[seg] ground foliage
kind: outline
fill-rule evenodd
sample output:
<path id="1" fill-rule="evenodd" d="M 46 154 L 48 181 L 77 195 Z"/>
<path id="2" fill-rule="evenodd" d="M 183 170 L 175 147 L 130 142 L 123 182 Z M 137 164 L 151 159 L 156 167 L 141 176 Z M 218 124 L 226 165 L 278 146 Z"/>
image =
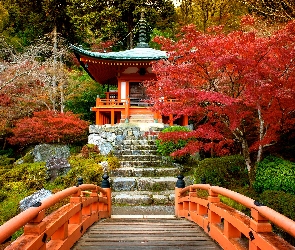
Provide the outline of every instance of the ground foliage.
<path id="1" fill-rule="evenodd" d="M 27 156 L 24 157 L 26 163 L 18 164 L 17 162 L 21 162 L 20 159 L 16 162 L 11 162 L 6 156 L 1 156 L 0 160 L 0 225 L 19 213 L 19 201 L 37 191 L 43 188 L 50 190 L 54 193 L 69 187 L 77 185 L 78 178 L 82 177 L 84 183 L 88 183 L 97 185 L 101 185 L 102 177 L 104 170 L 102 163 L 104 162 L 108 162 L 110 169 L 119 168 L 119 161 L 115 156 L 111 155 L 105 156 L 101 155 L 96 145 L 88 144 L 83 146 L 81 152 L 76 153 L 71 155 L 69 159 L 70 167 L 69 171 L 63 175 L 58 177 L 54 181 L 50 181 L 45 162 L 34 162 L 34 159 Z M 7 160 L 3 161 L 2 162 L 2 158 Z"/>

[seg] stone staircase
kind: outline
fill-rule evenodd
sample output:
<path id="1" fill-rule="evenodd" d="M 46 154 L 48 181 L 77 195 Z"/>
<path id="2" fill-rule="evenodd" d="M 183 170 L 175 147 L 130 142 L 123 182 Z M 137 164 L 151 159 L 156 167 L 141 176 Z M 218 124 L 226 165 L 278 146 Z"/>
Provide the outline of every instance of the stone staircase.
<path id="1" fill-rule="evenodd" d="M 137 134 L 136 138 L 130 133 L 121 144 L 115 147 L 114 153 L 119 159 L 121 164 L 121 168 L 111 171 L 110 175 L 110 179 L 112 191 L 113 214 L 136 214 L 155 213 L 174 214 L 174 194 L 175 184 L 177 180 L 177 176 L 180 172 L 179 166 L 170 162 L 164 160 L 161 156 L 157 155 L 155 140 L 157 137 L 155 131 L 149 130 L 149 132 L 142 132 L 140 136 Z"/>
<path id="2" fill-rule="evenodd" d="M 130 114 L 129 122 L 132 123 L 152 123 L 154 122 L 154 118 L 153 114 L 132 114 L 131 116 Z"/>

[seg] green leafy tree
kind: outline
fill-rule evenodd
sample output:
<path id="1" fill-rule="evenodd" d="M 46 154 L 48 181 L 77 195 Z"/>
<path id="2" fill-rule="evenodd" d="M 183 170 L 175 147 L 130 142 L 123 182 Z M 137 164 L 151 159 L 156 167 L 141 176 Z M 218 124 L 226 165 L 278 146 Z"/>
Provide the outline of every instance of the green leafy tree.
<path id="1" fill-rule="evenodd" d="M 46 16 L 42 8 L 42 1 L 34 0 L 33 1 L 27 0 L 20 0 L 22 1 L 14 0 L 5 0 L 3 3 L 4 8 L 8 11 L 9 15 L 9 22 L 10 24 L 7 30 L 10 36 L 16 36 L 22 39 L 22 44 L 27 45 L 29 44 L 41 34 L 42 35 L 50 31 L 45 26 L 44 20 Z"/>
<path id="2" fill-rule="evenodd" d="M 9 19 L 8 11 L 4 8 L 4 7 L 1 1 L 0 2 L 0 31 L 1 33 L 7 24 Z"/>
<path id="3" fill-rule="evenodd" d="M 97 95 L 103 97 L 105 91 L 104 86 L 91 79 L 89 75 L 84 71 L 80 69 L 72 71 L 70 74 L 72 76 L 69 78 L 69 82 L 67 90 L 67 99 L 65 105 L 66 110 L 69 110 L 76 114 L 80 115 L 81 119 L 93 122 L 96 114 L 92 111 L 90 111 L 90 107 L 95 106 Z"/>
<path id="4" fill-rule="evenodd" d="M 269 1 L 261 0 L 240 0 L 246 5 L 255 13 L 262 16 L 263 17 L 276 22 L 284 22 L 292 20 L 295 18 L 295 8 L 294 1 L 292 0 L 279 0 L 281 1 L 273 0 L 267 0 Z"/>
<path id="5" fill-rule="evenodd" d="M 74 0 L 70 0 L 70 3 L 67 8 L 68 15 L 72 17 L 72 21 L 75 27 L 77 32 L 80 32 L 80 37 L 89 44 L 94 44 L 110 40 L 114 42 L 122 42 L 123 47 L 133 48 L 137 38 L 134 39 L 137 24 L 142 12 L 144 12 L 150 31 L 155 27 L 162 30 L 168 27 L 172 27 L 175 21 L 175 14 L 173 2 L 169 0 L 146 1 L 142 0 L 138 1 L 132 0 L 125 1 L 121 0 L 115 0 L 103 2 L 94 0 L 85 2 Z M 121 45 L 117 43 L 117 47 Z"/>
<path id="6" fill-rule="evenodd" d="M 219 0 L 215 1 L 207 0 L 182 0 L 180 5 L 177 9 L 178 19 L 180 23 L 185 24 L 194 24 L 201 30 L 206 32 L 207 28 L 213 25 L 224 25 L 229 30 L 236 29 L 239 25 L 239 21 L 241 16 L 248 13 L 246 6 L 238 0 L 233 1 L 229 0 Z"/>

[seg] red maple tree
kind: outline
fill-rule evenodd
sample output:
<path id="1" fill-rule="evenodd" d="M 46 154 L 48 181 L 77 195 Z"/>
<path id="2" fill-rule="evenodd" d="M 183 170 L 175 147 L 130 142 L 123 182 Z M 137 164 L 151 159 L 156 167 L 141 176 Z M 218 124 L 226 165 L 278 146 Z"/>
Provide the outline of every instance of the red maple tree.
<path id="1" fill-rule="evenodd" d="M 295 22 L 290 22 L 288 25 L 269 36 L 260 36 L 253 28 L 248 31 L 235 31 L 228 33 L 222 32 L 222 27 L 216 27 L 205 33 L 197 31 L 192 25 L 183 28 L 178 40 L 174 41 L 158 36 L 155 41 L 162 45 L 162 49 L 168 52 L 170 58 L 154 63 L 153 68 L 158 80 L 146 83 L 147 91 L 154 104 L 153 108 L 163 115 L 175 114 L 180 115 L 188 115 L 195 120 L 196 130 L 185 136 L 190 136 L 191 140 L 186 147 L 173 154 L 193 153 L 201 149 L 212 150 L 213 146 L 216 154 L 225 154 L 230 143 L 234 141 L 239 143 L 242 152 L 249 172 L 253 166 L 253 159 L 249 156 L 254 152 L 258 163 L 262 158 L 263 149 L 277 142 L 281 134 L 294 126 L 295 98 L 295 72 L 294 68 L 295 48 Z M 176 99 L 178 102 L 165 102 L 164 99 Z M 181 136 L 178 132 L 175 137 Z"/>
<path id="2" fill-rule="evenodd" d="M 86 135 L 87 137 L 88 122 L 79 119 L 79 117 L 70 112 L 60 113 L 59 112 L 46 110 L 46 111 L 35 112 L 33 118 L 26 118 L 18 120 L 15 126 L 12 130 L 14 135 L 8 139 L 9 143 L 14 145 L 17 144 L 23 146 L 32 144 L 47 143 L 71 143 L 78 142 L 85 139 Z"/>

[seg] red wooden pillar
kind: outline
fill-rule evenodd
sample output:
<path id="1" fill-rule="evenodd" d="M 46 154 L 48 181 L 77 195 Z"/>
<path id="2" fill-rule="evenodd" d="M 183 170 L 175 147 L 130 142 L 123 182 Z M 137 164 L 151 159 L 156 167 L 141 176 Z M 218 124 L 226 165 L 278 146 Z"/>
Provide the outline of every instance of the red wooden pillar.
<path id="1" fill-rule="evenodd" d="M 111 125 L 113 126 L 115 123 L 115 114 L 114 109 L 111 109 Z"/>
<path id="2" fill-rule="evenodd" d="M 169 125 L 172 126 L 173 126 L 173 114 L 170 114 L 169 117 Z"/>
<path id="3" fill-rule="evenodd" d="M 186 114 L 183 118 L 183 124 L 184 122 L 183 126 L 187 126 L 188 124 L 188 117 Z"/>
<path id="4" fill-rule="evenodd" d="M 125 109 L 125 121 L 126 123 L 129 122 L 129 114 L 130 116 L 129 112 L 130 102 L 130 98 L 126 98 Z"/>
<path id="5" fill-rule="evenodd" d="M 101 120 L 100 118 L 101 114 L 100 116 L 100 111 L 98 110 L 94 111 L 96 112 L 96 125 L 101 125 Z"/>

